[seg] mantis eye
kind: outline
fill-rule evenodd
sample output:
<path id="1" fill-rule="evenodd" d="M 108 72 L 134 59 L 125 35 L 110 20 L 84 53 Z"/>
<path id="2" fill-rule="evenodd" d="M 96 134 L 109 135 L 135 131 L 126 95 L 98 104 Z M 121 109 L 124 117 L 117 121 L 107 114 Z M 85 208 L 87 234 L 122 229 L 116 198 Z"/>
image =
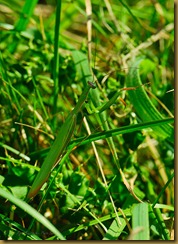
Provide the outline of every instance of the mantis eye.
<path id="1" fill-rule="evenodd" d="M 97 88 L 96 87 L 96 86 L 93 82 L 89 81 L 88 80 L 88 85 L 93 89 Z"/>

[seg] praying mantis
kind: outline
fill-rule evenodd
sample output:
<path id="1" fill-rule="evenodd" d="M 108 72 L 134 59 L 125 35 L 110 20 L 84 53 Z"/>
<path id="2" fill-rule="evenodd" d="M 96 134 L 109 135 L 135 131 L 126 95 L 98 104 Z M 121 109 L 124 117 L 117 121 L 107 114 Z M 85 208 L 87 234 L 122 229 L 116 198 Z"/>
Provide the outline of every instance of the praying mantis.
<path id="1" fill-rule="evenodd" d="M 54 166 L 59 160 L 64 150 L 67 146 L 74 132 L 76 124 L 76 121 L 77 115 L 86 99 L 89 92 L 91 88 L 93 89 L 95 88 L 95 84 L 89 81 L 87 86 L 85 88 L 78 101 L 78 102 L 75 107 L 71 112 L 66 119 L 64 123 L 61 127 L 55 140 L 47 156 L 44 161 L 42 166 L 38 174 L 33 183 L 29 192 L 28 193 L 27 198 L 31 198 L 35 196 L 47 180 L 50 174 L 51 170 Z"/>
<path id="2" fill-rule="evenodd" d="M 28 193 L 27 198 L 31 198 L 35 196 L 47 180 L 50 174 L 51 170 L 58 162 L 65 149 L 70 141 L 75 129 L 77 115 L 86 99 L 89 92 L 91 88 L 93 89 L 97 88 L 93 82 L 88 81 L 88 83 L 80 97 L 75 107 L 71 112 L 66 119 L 64 123 L 61 127 L 55 140 L 47 156 L 44 161 L 40 170 L 31 187 L 29 192 Z M 105 105 L 104 110 L 111 105 L 116 98 L 117 97 L 114 97 Z"/>
<path id="3" fill-rule="evenodd" d="M 71 112 L 66 119 L 64 123 L 61 127 L 55 140 L 37 176 L 34 181 L 30 190 L 27 196 L 28 200 L 29 199 L 35 196 L 47 180 L 50 174 L 51 170 L 59 161 L 65 149 L 69 143 L 71 139 L 75 129 L 76 125 L 76 121 L 77 115 L 85 101 L 88 95 L 91 88 L 93 89 L 97 88 L 93 82 L 88 81 L 88 82 L 75 107 Z M 141 87 L 142 85 L 139 77 L 138 72 L 135 73 L 140 64 L 140 60 L 137 60 L 137 66 L 135 70 L 131 69 L 129 74 L 127 83 L 128 87 L 121 90 L 127 90 L 135 93 L 130 96 L 134 96 L 138 103 L 136 107 L 139 108 L 139 111 L 147 111 L 147 121 L 150 121 L 158 119 L 162 119 L 161 114 L 154 107 L 151 103 L 149 99 L 143 89 L 139 89 L 137 92 L 137 88 Z M 118 91 L 110 100 L 103 105 L 99 106 L 98 113 L 102 114 L 102 112 L 112 105 L 119 95 L 121 91 Z M 165 125 L 159 128 L 160 132 L 159 134 L 163 134 L 166 137 L 170 137 L 173 133 L 173 128 L 169 125 Z M 138 93 L 142 100 L 139 103 L 139 97 L 136 97 Z M 131 78 L 133 82 L 129 82 Z M 133 99 L 133 104 L 135 101 Z M 152 110 L 149 109 L 152 108 Z M 144 117 L 143 120 L 144 122 Z"/>

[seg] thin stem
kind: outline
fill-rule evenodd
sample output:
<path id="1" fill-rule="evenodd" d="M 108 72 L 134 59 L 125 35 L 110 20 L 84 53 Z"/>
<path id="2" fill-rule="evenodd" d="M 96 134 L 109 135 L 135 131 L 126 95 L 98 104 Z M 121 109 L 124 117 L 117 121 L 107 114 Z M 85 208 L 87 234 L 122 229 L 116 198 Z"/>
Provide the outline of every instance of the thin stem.
<path id="1" fill-rule="evenodd" d="M 59 74 L 59 54 L 58 50 L 59 44 L 59 34 L 60 26 L 61 8 L 61 0 L 57 0 L 56 16 L 55 27 L 54 47 L 54 66 L 53 70 L 54 88 L 54 98 L 53 109 L 53 113 L 55 114 L 57 110 L 57 104 L 59 89 L 59 78 L 58 80 Z"/>

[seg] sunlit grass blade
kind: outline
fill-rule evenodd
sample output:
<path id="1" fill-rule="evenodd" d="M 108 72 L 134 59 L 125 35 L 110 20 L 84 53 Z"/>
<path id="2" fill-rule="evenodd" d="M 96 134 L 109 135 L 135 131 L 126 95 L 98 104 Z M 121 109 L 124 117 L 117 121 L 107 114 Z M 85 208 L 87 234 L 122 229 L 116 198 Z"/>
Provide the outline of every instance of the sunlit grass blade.
<path id="1" fill-rule="evenodd" d="M 119 235 L 120 236 L 126 225 L 126 223 L 125 219 L 120 217 L 121 225 L 118 225 L 118 222 L 115 218 L 113 221 L 108 229 L 108 230 L 105 235 L 103 239 L 101 240 L 118 240 Z M 130 219 L 131 218 L 126 219 L 129 221 Z"/>
<path id="2" fill-rule="evenodd" d="M 142 84 L 139 73 L 139 69 L 141 62 L 145 59 L 142 57 L 136 57 L 138 58 L 133 58 L 129 65 L 130 65 L 129 72 L 126 81 L 128 88 L 129 86 L 134 87 L 138 87 L 137 89 L 128 91 L 129 97 L 136 111 L 136 112 L 142 120 L 144 122 L 154 120 L 159 120 L 164 119 L 162 115 L 154 105 L 151 100 L 148 96 L 142 85 Z M 163 139 L 167 138 L 169 140 L 173 143 L 174 139 L 174 132 L 173 127 L 169 124 L 162 124 L 164 125 L 160 125 L 160 127 L 155 128 L 154 131 L 158 136 L 163 138 Z"/>
<path id="3" fill-rule="evenodd" d="M 132 215 L 132 226 L 133 230 L 132 236 L 133 234 L 133 240 L 150 240 L 150 236 L 149 231 L 150 230 L 149 223 L 149 217 L 148 210 L 149 212 L 148 204 L 146 203 L 140 203 L 133 206 Z"/>

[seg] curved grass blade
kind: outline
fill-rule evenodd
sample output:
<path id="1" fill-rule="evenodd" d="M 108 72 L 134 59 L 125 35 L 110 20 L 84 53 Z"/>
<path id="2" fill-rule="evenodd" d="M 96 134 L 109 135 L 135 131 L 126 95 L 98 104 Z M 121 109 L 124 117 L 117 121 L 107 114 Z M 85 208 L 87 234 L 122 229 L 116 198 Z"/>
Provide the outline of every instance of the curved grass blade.
<path id="1" fill-rule="evenodd" d="M 136 112 L 142 120 L 144 122 L 158 120 L 164 119 L 161 113 L 155 107 L 145 91 L 145 89 L 143 88 L 141 80 L 139 74 L 139 67 L 144 58 L 142 57 L 138 57 L 140 58 L 135 58 L 131 61 L 128 75 L 126 79 L 126 83 L 128 87 L 137 87 L 137 89 L 133 90 L 128 90 L 129 97 L 136 111 Z M 158 136 L 163 138 L 164 139 L 168 138 L 167 139 L 171 142 L 175 141 L 174 140 L 174 134 L 173 127 L 169 124 L 163 124 L 158 127 L 154 128 L 154 131 Z"/>
<path id="2" fill-rule="evenodd" d="M 31 216 L 34 218 L 48 229 L 54 234 L 61 240 L 65 240 L 65 237 L 57 230 L 55 226 L 54 226 L 43 216 L 28 204 L 20 199 L 17 198 L 12 195 L 12 194 L 1 188 L 0 189 L 0 196 L 1 196 L 6 199 L 7 199 L 26 212 Z"/>

